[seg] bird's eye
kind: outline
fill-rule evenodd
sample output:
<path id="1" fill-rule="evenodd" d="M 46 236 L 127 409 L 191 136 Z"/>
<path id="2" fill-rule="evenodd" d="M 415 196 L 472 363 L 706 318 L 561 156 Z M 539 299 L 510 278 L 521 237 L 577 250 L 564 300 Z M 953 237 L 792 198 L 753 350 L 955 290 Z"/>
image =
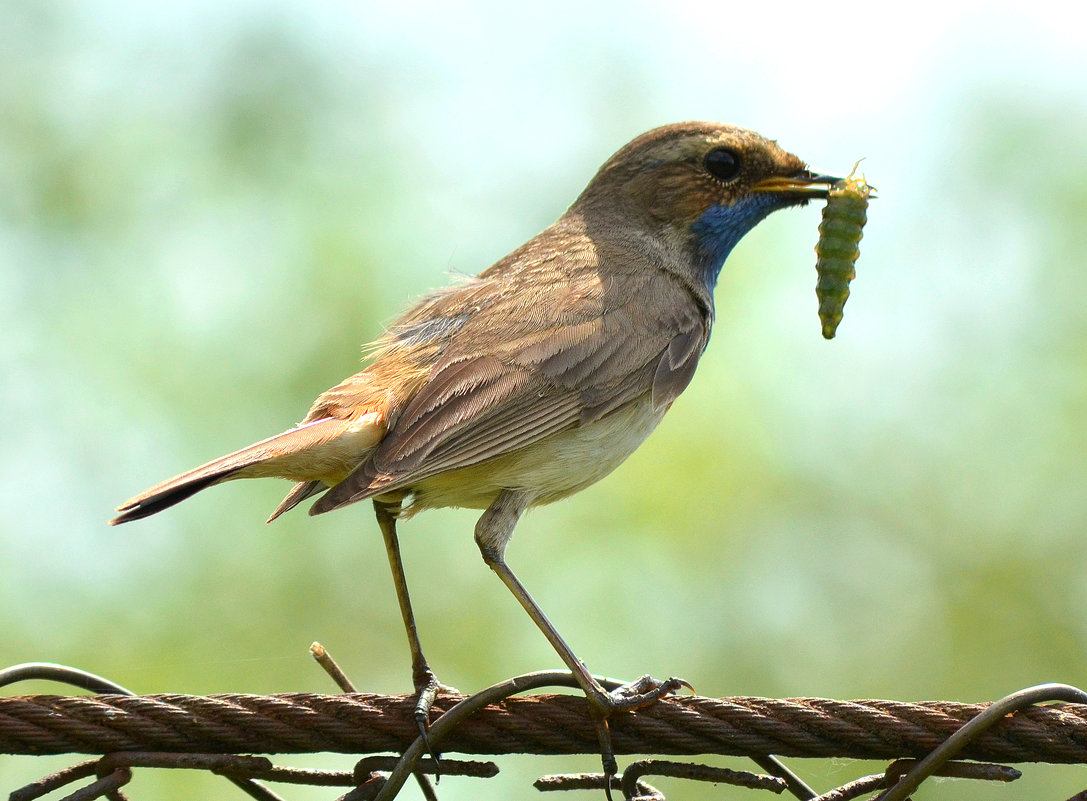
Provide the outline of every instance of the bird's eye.
<path id="1" fill-rule="evenodd" d="M 729 148 L 717 148 L 707 154 L 704 161 L 705 168 L 712 176 L 721 181 L 731 181 L 739 174 L 741 165 L 739 154 Z"/>

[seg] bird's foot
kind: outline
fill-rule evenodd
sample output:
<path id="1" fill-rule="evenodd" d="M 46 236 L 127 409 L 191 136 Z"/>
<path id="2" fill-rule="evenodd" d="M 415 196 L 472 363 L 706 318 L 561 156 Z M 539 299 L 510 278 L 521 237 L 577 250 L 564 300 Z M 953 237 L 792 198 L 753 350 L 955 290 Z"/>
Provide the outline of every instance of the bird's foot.
<path id="1" fill-rule="evenodd" d="M 593 692 L 586 692 L 597 731 L 601 752 L 603 771 L 605 775 L 605 791 L 608 801 L 612 800 L 610 786 L 611 778 L 618 774 L 618 766 L 614 753 L 608 719 L 616 712 L 636 710 L 652 705 L 665 696 L 673 694 L 683 687 L 693 691 L 693 687 L 685 680 L 675 677 L 660 681 L 647 674 L 638 679 L 609 692 L 598 684 Z"/>
<path id="2" fill-rule="evenodd" d="M 680 678 L 672 677 L 664 681 L 656 679 L 647 674 L 636 680 L 621 686 L 606 694 L 610 698 L 611 712 L 644 708 L 654 703 L 662 697 L 673 694 L 683 687 L 693 692 L 693 687 L 686 681 Z"/>
<path id="3" fill-rule="evenodd" d="M 439 692 L 459 694 L 457 689 L 440 683 L 432 670 L 426 664 L 413 672 L 413 678 L 416 694 L 416 701 L 413 714 L 417 729 L 422 737 L 428 753 L 437 763 L 439 759 L 430 746 L 429 738 L 430 712 L 436 697 Z"/>

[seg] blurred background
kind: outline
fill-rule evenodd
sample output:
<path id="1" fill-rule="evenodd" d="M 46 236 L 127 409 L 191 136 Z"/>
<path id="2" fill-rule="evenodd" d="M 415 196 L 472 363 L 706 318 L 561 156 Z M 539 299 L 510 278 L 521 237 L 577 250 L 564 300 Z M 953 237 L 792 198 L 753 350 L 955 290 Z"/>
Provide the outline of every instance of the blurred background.
<path id="1" fill-rule="evenodd" d="M 301 509 L 266 527 L 262 523 L 289 485 L 249 482 L 217 488 L 164 514 L 117 530 L 105 526 L 113 506 L 154 482 L 294 424 L 319 392 L 359 369 L 361 348 L 416 295 L 484 268 L 557 218 L 607 157 L 636 134 L 669 121 L 716 118 L 759 130 L 823 171 L 846 174 L 858 158 L 881 196 L 871 207 L 852 295 L 836 340 L 821 339 L 813 289 L 818 205 L 773 216 L 745 239 L 726 265 L 716 294 L 718 324 L 695 381 L 647 443 L 607 481 L 522 521 L 508 555 L 526 584 L 593 671 L 622 677 L 683 675 L 703 694 L 984 701 L 1044 680 L 1087 685 L 1087 72 L 1079 28 L 1056 3 L 780 4 L 627 3 L 459 4 L 5 1 L 0 6 L 0 666 L 45 659 L 96 671 L 141 693 L 334 691 L 306 650 L 319 639 L 364 691 L 410 691 L 408 654 L 379 533 L 367 505 L 313 520 Z M 559 666 L 557 656 L 481 560 L 471 538 L 476 512 L 437 511 L 402 525 L 402 544 L 424 647 L 442 681 L 470 692 L 520 672 Z M 536 775 L 599 768 L 587 758 L 502 758 L 496 780 L 444 779 L 442 799 L 531 798 Z M 1031 767 L 1017 787 L 929 784 L 918 798 L 1061 799 L 1087 786 L 1084 768 Z M 138 771 L 132 799 L 242 798 L 225 780 L 189 772 Z M 75 759 L 0 758 L 0 789 L 8 791 Z M 839 761 L 796 765 L 822 791 L 879 766 Z M 748 798 L 747 792 L 660 780 L 670 798 Z M 322 756 L 280 763 L 348 769 L 350 757 Z M 329 799 L 329 791 L 281 787 L 288 799 Z M 66 691 L 29 683 L 14 692 Z"/>

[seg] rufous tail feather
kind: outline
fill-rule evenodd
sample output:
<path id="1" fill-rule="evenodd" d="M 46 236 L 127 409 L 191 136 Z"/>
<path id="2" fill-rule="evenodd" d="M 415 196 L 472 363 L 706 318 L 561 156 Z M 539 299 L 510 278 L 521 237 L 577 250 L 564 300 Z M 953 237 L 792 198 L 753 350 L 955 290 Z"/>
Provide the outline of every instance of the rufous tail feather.
<path id="1" fill-rule="evenodd" d="M 358 447 L 367 439 L 366 432 L 352 431 L 355 435 L 342 438 L 353 442 L 339 442 L 340 436 L 353 428 L 348 421 L 326 418 L 304 424 L 214 460 L 159 484 L 130 499 L 116 509 L 120 513 L 109 522 L 114 525 L 146 517 L 170 507 L 215 484 L 239 478 L 279 476 L 303 482 L 287 496 L 270 520 L 319 491 L 325 484 L 317 478 L 326 472 L 349 471 L 352 465 L 345 465 L 349 451 L 358 454 Z"/>
<path id="2" fill-rule="evenodd" d="M 315 480 L 314 481 L 300 482 L 295 485 L 276 508 L 265 522 L 270 523 L 284 513 L 292 509 L 306 499 L 327 489 L 327 485 L 323 481 Z"/>

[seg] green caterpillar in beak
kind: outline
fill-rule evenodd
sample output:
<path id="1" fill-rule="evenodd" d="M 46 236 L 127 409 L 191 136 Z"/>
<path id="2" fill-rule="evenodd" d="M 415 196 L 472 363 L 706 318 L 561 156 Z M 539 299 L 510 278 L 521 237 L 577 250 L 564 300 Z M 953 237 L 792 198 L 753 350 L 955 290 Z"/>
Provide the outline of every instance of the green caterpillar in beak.
<path id="1" fill-rule="evenodd" d="M 866 211 L 872 189 L 862 177 L 854 179 L 859 160 L 848 177 L 836 184 L 829 190 L 827 203 L 822 212 L 822 220 L 819 226 L 819 239 L 815 247 L 817 257 L 816 268 L 818 275 L 816 288 L 823 338 L 832 339 L 843 316 L 844 305 L 850 293 L 849 286 L 856 274 L 855 263 L 859 255 L 859 245 L 866 220 Z"/>

